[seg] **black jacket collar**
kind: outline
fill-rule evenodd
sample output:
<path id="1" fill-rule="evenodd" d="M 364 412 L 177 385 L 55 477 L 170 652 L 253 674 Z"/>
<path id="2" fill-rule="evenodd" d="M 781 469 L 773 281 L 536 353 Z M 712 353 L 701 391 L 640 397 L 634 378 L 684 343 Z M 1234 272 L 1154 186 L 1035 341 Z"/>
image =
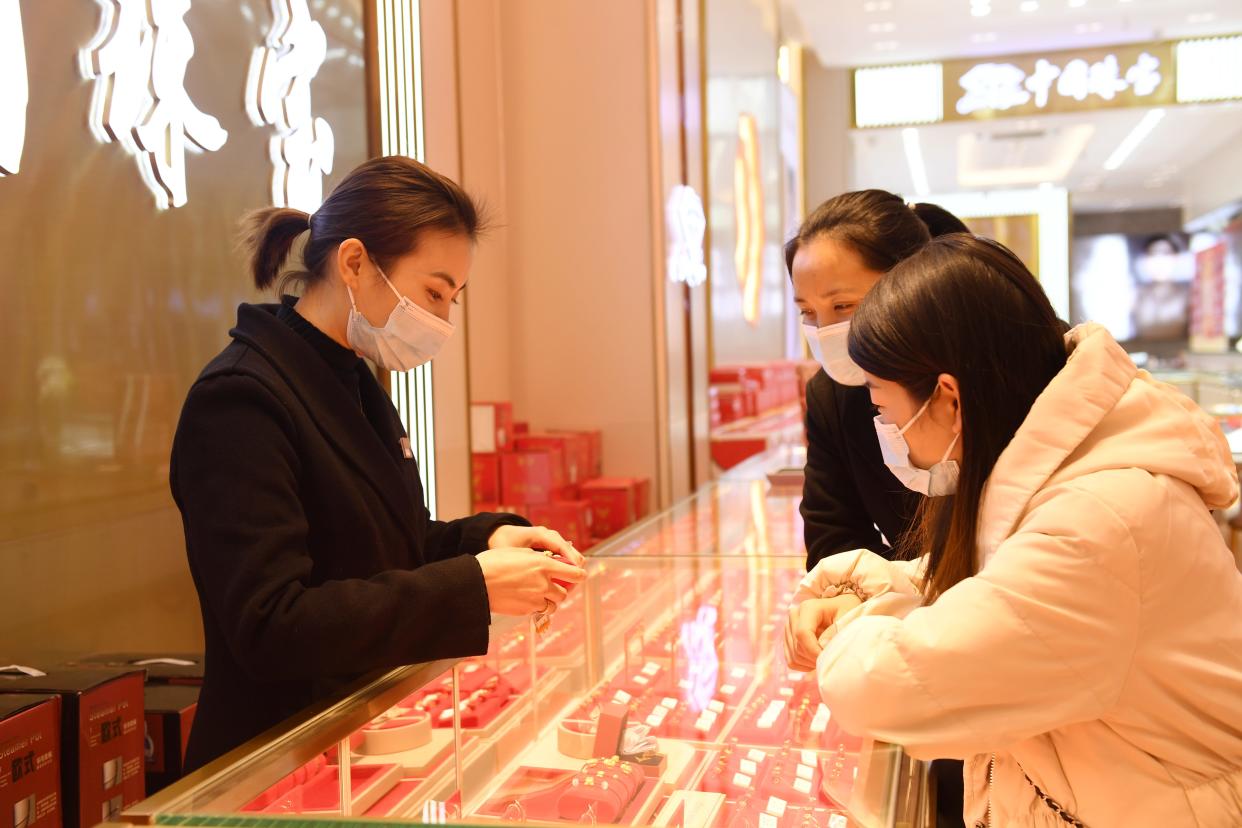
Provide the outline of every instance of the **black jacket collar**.
<path id="1" fill-rule="evenodd" d="M 380 435 L 325 361 L 308 342 L 276 317 L 277 304 L 243 304 L 239 307 L 237 324 L 229 333 L 233 339 L 249 346 L 265 358 L 297 397 L 325 436 L 372 485 L 393 514 L 412 533 L 416 532 L 413 512 L 415 493 L 411 492 L 397 460 L 396 441 L 405 436 L 394 409 L 385 435 Z M 370 400 L 384 393 L 370 372 L 361 372 L 362 394 Z M 386 447 L 382 440 L 394 440 L 394 446 Z"/>

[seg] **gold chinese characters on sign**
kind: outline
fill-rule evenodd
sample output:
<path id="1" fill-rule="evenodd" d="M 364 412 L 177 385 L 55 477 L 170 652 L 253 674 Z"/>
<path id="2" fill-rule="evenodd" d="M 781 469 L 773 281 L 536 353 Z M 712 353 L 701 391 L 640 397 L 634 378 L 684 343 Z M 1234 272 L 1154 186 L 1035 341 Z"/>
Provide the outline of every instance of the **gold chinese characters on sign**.
<path id="1" fill-rule="evenodd" d="M 943 63 L 945 121 L 977 120 L 1125 107 L 1166 105 L 1176 102 L 1176 88 L 1173 43 L 1164 42 L 1048 53 L 948 61 Z"/>

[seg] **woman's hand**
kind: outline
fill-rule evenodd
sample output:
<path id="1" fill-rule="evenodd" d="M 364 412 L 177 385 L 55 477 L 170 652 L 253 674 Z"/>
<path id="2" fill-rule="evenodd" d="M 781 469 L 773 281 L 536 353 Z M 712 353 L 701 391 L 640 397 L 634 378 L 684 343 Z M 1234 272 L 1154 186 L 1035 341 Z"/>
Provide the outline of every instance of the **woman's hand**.
<path id="1" fill-rule="evenodd" d="M 585 579 L 586 571 L 579 566 L 567 563 L 530 548 L 493 548 L 478 554 L 477 558 L 483 573 L 492 613 L 507 615 L 522 615 L 544 610 L 549 600 L 556 607 L 566 598 L 569 588 Z"/>
<path id="2" fill-rule="evenodd" d="M 489 539 L 489 549 L 512 548 L 526 548 L 551 551 L 561 560 L 579 567 L 584 564 L 584 556 L 556 531 L 543 527 L 530 527 L 506 525 L 495 530 Z"/>
<path id="3" fill-rule="evenodd" d="M 822 633 L 842 615 L 859 606 L 863 602 L 851 592 L 832 598 L 807 600 L 791 608 L 785 634 L 785 649 L 787 663 L 790 669 L 809 673 L 815 670 L 817 659 L 823 648 L 818 641 Z"/>

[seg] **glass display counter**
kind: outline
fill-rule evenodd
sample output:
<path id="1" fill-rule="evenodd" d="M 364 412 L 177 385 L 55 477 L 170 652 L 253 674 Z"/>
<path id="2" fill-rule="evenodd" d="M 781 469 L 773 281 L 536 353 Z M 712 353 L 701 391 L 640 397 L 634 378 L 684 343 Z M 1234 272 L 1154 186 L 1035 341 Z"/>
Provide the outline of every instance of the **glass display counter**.
<path id="1" fill-rule="evenodd" d="M 589 575 L 540 632 L 533 619 L 504 619 L 495 625 L 486 657 L 399 669 L 360 684 L 340 700 L 320 706 L 244 746 L 124 814 L 130 824 L 253 825 L 290 816 L 336 822 L 358 818 L 421 822 L 661 825 L 706 828 L 921 825 L 922 771 L 896 748 L 844 733 L 821 702 L 814 677 L 787 670 L 781 634 L 790 598 L 803 571 L 797 523 L 784 502 L 772 508 L 749 480 L 721 482 L 601 548 L 588 562 Z M 706 554 L 689 554 L 698 543 Z"/>

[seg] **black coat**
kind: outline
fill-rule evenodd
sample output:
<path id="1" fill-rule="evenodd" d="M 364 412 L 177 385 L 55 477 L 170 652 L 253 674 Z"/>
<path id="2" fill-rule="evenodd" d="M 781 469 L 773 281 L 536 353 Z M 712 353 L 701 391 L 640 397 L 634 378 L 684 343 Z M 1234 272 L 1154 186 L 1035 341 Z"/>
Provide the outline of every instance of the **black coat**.
<path id="1" fill-rule="evenodd" d="M 884 541 L 897 545 L 909 530 L 921 496 L 908 489 L 885 467 L 873 421 L 876 414 L 867 388 L 839 385 L 820 370 L 807 385 L 807 425 L 808 451 L 803 498 L 800 510 L 804 520 L 808 570 L 829 555 L 864 547 L 891 559 L 895 553 Z"/>
<path id="2" fill-rule="evenodd" d="M 369 372 L 363 371 L 355 398 L 315 348 L 276 316 L 276 305 L 241 305 L 230 345 L 207 366 L 188 394 L 174 441 L 170 474 L 173 496 L 182 514 L 190 569 L 199 595 L 205 635 L 205 679 L 188 749 L 187 766 L 195 769 L 367 672 L 411 663 L 486 653 L 490 606 L 481 569 L 475 557 L 497 526 L 525 521 L 509 515 L 485 515 L 449 522 L 430 521 L 415 461 L 404 458 L 399 441 L 406 435 L 391 401 Z"/>

